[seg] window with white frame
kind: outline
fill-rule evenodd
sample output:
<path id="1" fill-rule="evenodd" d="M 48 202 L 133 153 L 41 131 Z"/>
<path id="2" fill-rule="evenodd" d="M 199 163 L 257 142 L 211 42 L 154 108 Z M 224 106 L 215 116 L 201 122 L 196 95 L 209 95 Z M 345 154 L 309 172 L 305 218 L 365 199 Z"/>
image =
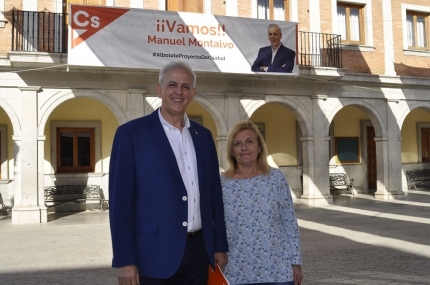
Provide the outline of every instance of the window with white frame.
<path id="1" fill-rule="evenodd" d="M 364 44 L 364 6 L 347 3 L 337 2 L 337 12 L 338 32 L 342 38 L 342 42 L 356 44 Z"/>
<path id="2" fill-rule="evenodd" d="M 430 45 L 429 41 L 430 33 L 430 6 L 425 6 L 412 4 L 408 4 L 402 3 L 401 5 L 403 36 L 403 48 L 406 55 L 424 56 L 428 56 L 428 52 L 430 51 Z"/>
<path id="3" fill-rule="evenodd" d="M 407 36 L 408 48 L 413 49 L 422 49 L 429 50 L 428 39 L 428 35 L 429 31 L 428 27 L 429 15 L 411 11 L 407 11 L 406 15 L 407 25 Z"/>
<path id="4" fill-rule="evenodd" d="M 289 2 L 284 0 L 258 0 L 257 3 L 257 18 L 259 19 L 278 20 L 284 21 L 288 21 L 288 12 Z"/>

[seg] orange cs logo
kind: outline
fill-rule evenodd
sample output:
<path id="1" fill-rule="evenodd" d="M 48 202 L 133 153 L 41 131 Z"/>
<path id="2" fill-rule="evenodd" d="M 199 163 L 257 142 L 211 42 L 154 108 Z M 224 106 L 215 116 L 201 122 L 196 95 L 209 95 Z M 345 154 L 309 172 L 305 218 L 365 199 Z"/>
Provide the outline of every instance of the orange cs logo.
<path id="1" fill-rule="evenodd" d="M 100 18 L 97 16 L 92 16 L 90 17 L 89 13 L 86 11 L 80 10 L 73 14 L 73 23 L 72 25 L 77 27 L 84 28 L 88 26 L 89 24 L 94 28 L 99 28 L 100 26 Z"/>
<path id="2" fill-rule="evenodd" d="M 106 7 L 102 7 L 75 5 L 72 4 L 70 9 L 71 13 L 71 22 L 70 26 L 71 42 L 71 47 L 72 49 L 89 38 L 90 37 L 129 11 L 129 9 L 114 8 Z"/>

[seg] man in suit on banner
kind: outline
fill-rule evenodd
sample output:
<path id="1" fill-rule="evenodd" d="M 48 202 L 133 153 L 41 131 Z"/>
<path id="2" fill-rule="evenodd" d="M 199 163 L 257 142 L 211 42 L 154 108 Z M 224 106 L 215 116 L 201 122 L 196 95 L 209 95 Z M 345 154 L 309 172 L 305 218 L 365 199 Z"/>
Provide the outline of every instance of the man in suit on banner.
<path id="1" fill-rule="evenodd" d="M 296 52 L 284 46 L 281 42 L 282 37 L 282 33 L 281 29 L 278 25 L 274 24 L 270 24 L 268 27 L 268 37 L 271 45 L 266 47 L 260 48 L 257 58 L 254 62 L 251 68 L 253 72 L 278 72 L 291 73 L 295 65 L 295 58 Z"/>
<path id="2" fill-rule="evenodd" d="M 226 251 L 228 250 L 224 219 L 224 214 L 217 153 L 213 139 L 209 130 L 189 119 L 185 112 L 195 93 L 196 75 L 185 62 L 170 62 L 160 70 L 157 92 L 162 101 L 161 107 L 149 115 L 133 120 L 122 125 L 116 131 L 111 154 L 109 180 L 110 218 L 113 252 L 113 267 L 117 267 L 119 284 L 133 285 L 138 284 L 160 285 L 165 284 L 200 285 L 207 284 L 209 263 L 214 268 L 216 262 L 222 270 L 227 263 Z"/>

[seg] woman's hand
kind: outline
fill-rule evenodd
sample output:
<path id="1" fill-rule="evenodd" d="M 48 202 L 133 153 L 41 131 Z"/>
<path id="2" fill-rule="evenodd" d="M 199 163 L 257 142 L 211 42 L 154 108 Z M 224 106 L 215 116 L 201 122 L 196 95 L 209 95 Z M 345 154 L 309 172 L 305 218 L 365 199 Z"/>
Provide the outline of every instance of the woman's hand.
<path id="1" fill-rule="evenodd" d="M 300 285 L 302 284 L 303 274 L 301 267 L 301 265 L 294 265 L 292 266 L 293 270 L 294 284 L 296 285 Z"/>
<path id="2" fill-rule="evenodd" d="M 221 270 L 225 270 L 224 269 L 227 263 L 228 262 L 226 253 L 217 252 L 216 254 L 215 252 L 215 260 L 216 264 L 220 267 Z"/>

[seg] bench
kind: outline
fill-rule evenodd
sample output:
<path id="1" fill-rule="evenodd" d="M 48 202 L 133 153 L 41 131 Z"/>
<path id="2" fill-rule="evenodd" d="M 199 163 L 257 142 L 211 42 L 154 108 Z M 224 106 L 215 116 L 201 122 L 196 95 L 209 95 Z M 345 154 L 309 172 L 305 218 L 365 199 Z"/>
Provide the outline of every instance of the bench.
<path id="1" fill-rule="evenodd" d="M 336 191 L 337 191 L 343 194 L 352 194 L 353 196 L 353 185 L 354 179 L 347 177 L 349 176 L 345 173 L 331 173 L 329 174 L 330 178 L 330 189 Z"/>
<path id="2" fill-rule="evenodd" d="M 7 213 L 5 214 L 9 214 L 9 212 L 11 208 L 11 207 L 6 206 L 4 203 L 1 193 L 0 194 L 0 204 L 1 208 L 0 211 L 5 212 Z"/>
<path id="3" fill-rule="evenodd" d="M 97 185 L 57 185 L 55 186 L 48 186 L 44 188 L 44 195 L 45 205 L 48 209 L 68 202 L 80 203 L 81 204 L 85 203 L 85 205 L 87 201 L 95 201 L 99 204 L 99 208 L 102 212 L 104 210 L 103 206 L 109 202 L 106 200 L 102 189 Z"/>
<path id="4" fill-rule="evenodd" d="M 417 169 L 415 170 L 410 170 L 406 171 L 407 185 L 409 190 L 417 190 L 417 185 L 421 186 L 425 184 L 430 181 L 430 169 Z"/>

